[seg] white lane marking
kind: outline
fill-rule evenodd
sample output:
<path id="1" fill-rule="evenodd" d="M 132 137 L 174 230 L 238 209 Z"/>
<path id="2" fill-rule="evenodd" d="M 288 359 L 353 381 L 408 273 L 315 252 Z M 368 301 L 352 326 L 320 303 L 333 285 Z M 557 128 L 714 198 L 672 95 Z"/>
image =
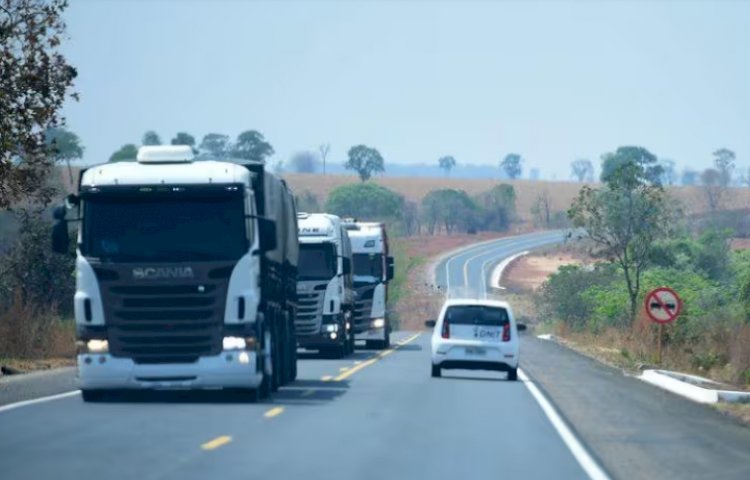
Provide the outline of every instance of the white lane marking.
<path id="1" fill-rule="evenodd" d="M 0 412 L 3 412 L 12 410 L 26 406 L 53 401 L 69 397 L 75 396 L 80 394 L 80 390 L 74 390 L 76 391 L 71 391 L 49 396 L 8 404 L 9 405 L 0 406 Z"/>
<path id="2" fill-rule="evenodd" d="M 554 408 L 529 377 L 519 367 L 518 372 L 519 377 L 537 402 L 559 435 L 581 467 L 591 480 L 609 480 L 609 476 L 606 473 L 591 456 L 568 427 Z"/>
<path id="3" fill-rule="evenodd" d="M 490 282 L 491 286 L 498 288 L 504 289 L 505 288 L 500 286 L 500 281 L 502 277 L 504 271 L 508 266 L 512 262 L 516 259 L 529 254 L 530 250 L 527 250 L 510 256 L 505 258 L 502 262 L 497 265 L 493 271 L 492 276 Z"/>

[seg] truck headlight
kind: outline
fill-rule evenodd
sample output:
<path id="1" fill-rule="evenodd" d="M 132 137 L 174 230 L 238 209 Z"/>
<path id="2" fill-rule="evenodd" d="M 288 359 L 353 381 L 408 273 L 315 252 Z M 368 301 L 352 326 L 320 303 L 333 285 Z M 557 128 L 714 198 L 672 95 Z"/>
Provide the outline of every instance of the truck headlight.
<path id="1" fill-rule="evenodd" d="M 373 319 L 372 326 L 374 328 L 383 328 L 385 325 L 385 319 L 383 318 L 378 318 L 374 320 Z"/>
<path id="2" fill-rule="evenodd" d="M 99 339 L 92 339 L 87 341 L 86 346 L 88 353 L 108 353 L 108 341 Z"/>
<path id="3" fill-rule="evenodd" d="M 228 337 L 223 337 L 223 350 L 241 350 L 246 348 L 246 342 L 244 338 L 240 337 Z"/>
<path id="4" fill-rule="evenodd" d="M 338 330 L 338 325 L 336 324 L 324 324 L 323 327 L 325 332 L 337 332 Z"/>

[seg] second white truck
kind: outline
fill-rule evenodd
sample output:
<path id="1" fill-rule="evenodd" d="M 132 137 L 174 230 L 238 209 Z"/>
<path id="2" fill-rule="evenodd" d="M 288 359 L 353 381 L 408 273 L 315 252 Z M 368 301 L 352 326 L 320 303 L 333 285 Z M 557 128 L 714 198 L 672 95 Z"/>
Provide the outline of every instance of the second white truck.
<path id="1" fill-rule="evenodd" d="M 295 325 L 298 346 L 307 349 L 318 350 L 322 353 L 338 357 L 342 357 L 354 352 L 354 334 L 352 326 L 352 314 L 354 306 L 354 295 L 352 277 L 352 252 L 349 237 L 340 218 L 336 215 L 299 213 L 298 219 L 300 250 L 297 288 L 298 308 Z"/>

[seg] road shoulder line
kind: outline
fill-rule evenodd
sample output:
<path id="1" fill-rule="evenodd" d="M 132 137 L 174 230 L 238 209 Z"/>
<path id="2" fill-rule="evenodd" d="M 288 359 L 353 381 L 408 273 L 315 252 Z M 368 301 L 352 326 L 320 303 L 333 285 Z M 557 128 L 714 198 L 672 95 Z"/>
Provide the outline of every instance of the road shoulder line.
<path id="1" fill-rule="evenodd" d="M 80 390 L 75 390 L 62 393 L 44 397 L 28 400 L 18 402 L 5 405 L 0 407 L 0 413 L 35 404 L 44 403 L 78 395 L 80 394 Z"/>
<path id="2" fill-rule="evenodd" d="M 593 480 L 609 480 L 609 476 L 606 473 L 592 457 L 587 450 L 570 429 L 560 415 L 535 384 L 526 374 L 524 371 L 519 368 L 518 373 L 519 377 L 537 402 L 546 416 L 574 457 L 589 478 Z"/>

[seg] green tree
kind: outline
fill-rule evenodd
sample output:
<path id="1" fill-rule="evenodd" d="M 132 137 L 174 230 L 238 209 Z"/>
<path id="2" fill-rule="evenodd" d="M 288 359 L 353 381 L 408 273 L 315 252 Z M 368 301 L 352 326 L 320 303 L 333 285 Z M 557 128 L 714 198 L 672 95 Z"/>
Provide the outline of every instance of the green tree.
<path id="1" fill-rule="evenodd" d="M 716 169 L 710 168 L 702 172 L 700 176 L 701 183 L 709 209 L 714 212 L 720 210 L 722 206 L 725 192 L 723 173 Z"/>
<path id="2" fill-rule="evenodd" d="M 602 164 L 601 181 L 616 187 L 630 189 L 639 184 L 647 183 L 657 185 L 661 184 L 660 180 L 663 173 L 663 167 L 659 164 L 656 156 L 643 147 L 633 146 L 624 146 L 611 153 L 607 153 L 602 156 Z M 628 182 L 628 184 L 618 185 L 618 182 Z"/>
<path id="3" fill-rule="evenodd" d="M 446 233 L 451 234 L 457 229 L 463 229 L 467 231 L 476 230 L 478 221 L 477 217 L 478 207 L 464 190 L 440 189 L 429 192 L 422 200 L 422 208 L 425 221 L 430 234 L 434 234 L 441 223 Z"/>
<path id="4" fill-rule="evenodd" d="M 296 196 L 298 212 L 317 213 L 321 213 L 322 211 L 318 197 L 314 193 L 309 190 L 303 190 Z"/>
<path id="5" fill-rule="evenodd" d="M 514 187 L 508 184 L 500 184 L 493 187 L 489 190 L 481 193 L 475 197 L 475 202 L 478 207 L 477 215 L 479 219 L 479 225 L 483 230 L 504 231 L 508 229 L 510 225 L 516 217 L 516 193 Z"/>
<path id="6" fill-rule="evenodd" d="M 126 144 L 112 154 L 109 159 L 109 162 L 132 161 L 136 160 L 138 151 L 138 147 L 133 144 Z"/>
<path id="7" fill-rule="evenodd" d="M 716 170 L 720 173 L 720 185 L 726 187 L 730 185 L 732 180 L 732 174 L 735 167 L 735 162 L 736 156 L 733 151 L 725 148 L 722 148 L 717 150 L 713 153 Z"/>
<path id="8" fill-rule="evenodd" d="M 152 130 L 148 130 L 150 131 L 145 132 L 142 138 L 142 145 L 147 146 L 155 146 L 162 145 L 161 139 L 157 132 Z"/>
<path id="9" fill-rule="evenodd" d="M 666 205 L 665 193 L 660 185 L 650 183 L 654 179 L 648 173 L 649 165 L 655 164 L 655 157 L 651 160 L 631 161 L 631 154 L 637 151 L 637 158 L 644 159 L 646 150 L 640 147 L 625 147 L 632 150 L 617 149 L 619 153 L 626 153 L 624 162 L 616 159 L 617 165 L 605 175 L 607 186 L 599 190 L 584 185 L 567 213 L 574 226 L 585 229 L 587 236 L 599 247 L 599 253 L 617 265 L 622 273 L 626 284 L 630 303 L 630 320 L 636 317 L 642 275 L 651 260 L 654 243 L 667 236 L 672 224 L 671 214 Z M 608 160 L 614 157 L 604 155 Z"/>
<path id="10" fill-rule="evenodd" d="M 571 168 L 572 176 L 580 182 L 593 180 L 594 169 L 593 165 L 591 161 L 587 159 L 576 159 L 571 164 Z"/>
<path id="11" fill-rule="evenodd" d="M 404 204 L 404 197 L 382 186 L 372 183 L 341 185 L 330 192 L 326 205 L 326 211 L 340 216 L 353 217 L 364 220 L 374 220 L 400 217 Z"/>
<path id="12" fill-rule="evenodd" d="M 515 153 L 511 153 L 506 155 L 500 164 L 500 168 L 504 171 L 508 178 L 512 179 L 516 179 L 520 177 L 522 172 L 522 163 L 523 161 L 521 155 Z"/>
<path id="13" fill-rule="evenodd" d="M 670 159 L 663 159 L 658 163 L 661 167 L 662 171 L 660 182 L 664 185 L 671 186 L 677 184 L 677 173 L 675 167 L 675 162 Z"/>
<path id="14" fill-rule="evenodd" d="M 196 143 L 195 137 L 194 137 L 188 133 L 184 132 L 178 132 L 175 137 L 170 141 L 171 145 L 184 145 L 194 147 Z"/>
<path id="15" fill-rule="evenodd" d="M 266 158 L 274 154 L 274 148 L 268 143 L 260 132 L 253 130 L 248 130 L 239 134 L 235 143 L 231 151 L 232 156 L 237 158 L 259 162 L 265 162 Z"/>
<path id="16" fill-rule="evenodd" d="M 443 169 L 446 175 L 449 175 L 451 170 L 455 167 L 457 163 L 455 158 L 449 155 L 448 156 L 444 156 L 438 159 L 439 168 Z"/>
<path id="17" fill-rule="evenodd" d="M 70 163 L 71 161 L 81 159 L 84 153 L 84 148 L 81 144 L 80 138 L 74 133 L 64 128 L 51 128 L 46 131 L 46 141 L 48 145 L 49 153 L 56 163 L 65 162 L 68 170 L 70 185 L 74 186 L 74 180 Z"/>
<path id="18" fill-rule="evenodd" d="M 353 170 L 357 172 L 362 182 L 367 181 L 375 173 L 385 171 L 384 160 L 380 153 L 375 148 L 371 148 L 364 145 L 358 145 L 350 148 L 348 152 L 348 159 L 344 166 L 346 169 Z"/>
<path id="19" fill-rule="evenodd" d="M 302 151 L 294 154 L 289 161 L 290 168 L 297 173 L 315 173 L 319 164 L 319 160 L 316 154 L 310 151 Z"/>
<path id="20" fill-rule="evenodd" d="M 63 19 L 63 13 L 67 6 L 67 0 L 0 0 L 0 208 L 5 208 L 22 199 L 45 204 L 52 198 L 54 191 L 47 182 L 53 171 L 55 158 L 49 155 L 49 147 L 46 136 L 48 130 L 65 124 L 60 111 L 67 97 L 78 99 L 77 93 L 69 93 L 77 74 L 76 69 L 69 65 L 61 52 L 61 43 L 66 37 L 66 25 Z"/>
<path id="21" fill-rule="evenodd" d="M 227 135 L 216 133 L 209 133 L 204 136 L 198 149 L 205 152 L 216 159 L 224 159 L 228 154 L 229 142 L 229 138 Z"/>

